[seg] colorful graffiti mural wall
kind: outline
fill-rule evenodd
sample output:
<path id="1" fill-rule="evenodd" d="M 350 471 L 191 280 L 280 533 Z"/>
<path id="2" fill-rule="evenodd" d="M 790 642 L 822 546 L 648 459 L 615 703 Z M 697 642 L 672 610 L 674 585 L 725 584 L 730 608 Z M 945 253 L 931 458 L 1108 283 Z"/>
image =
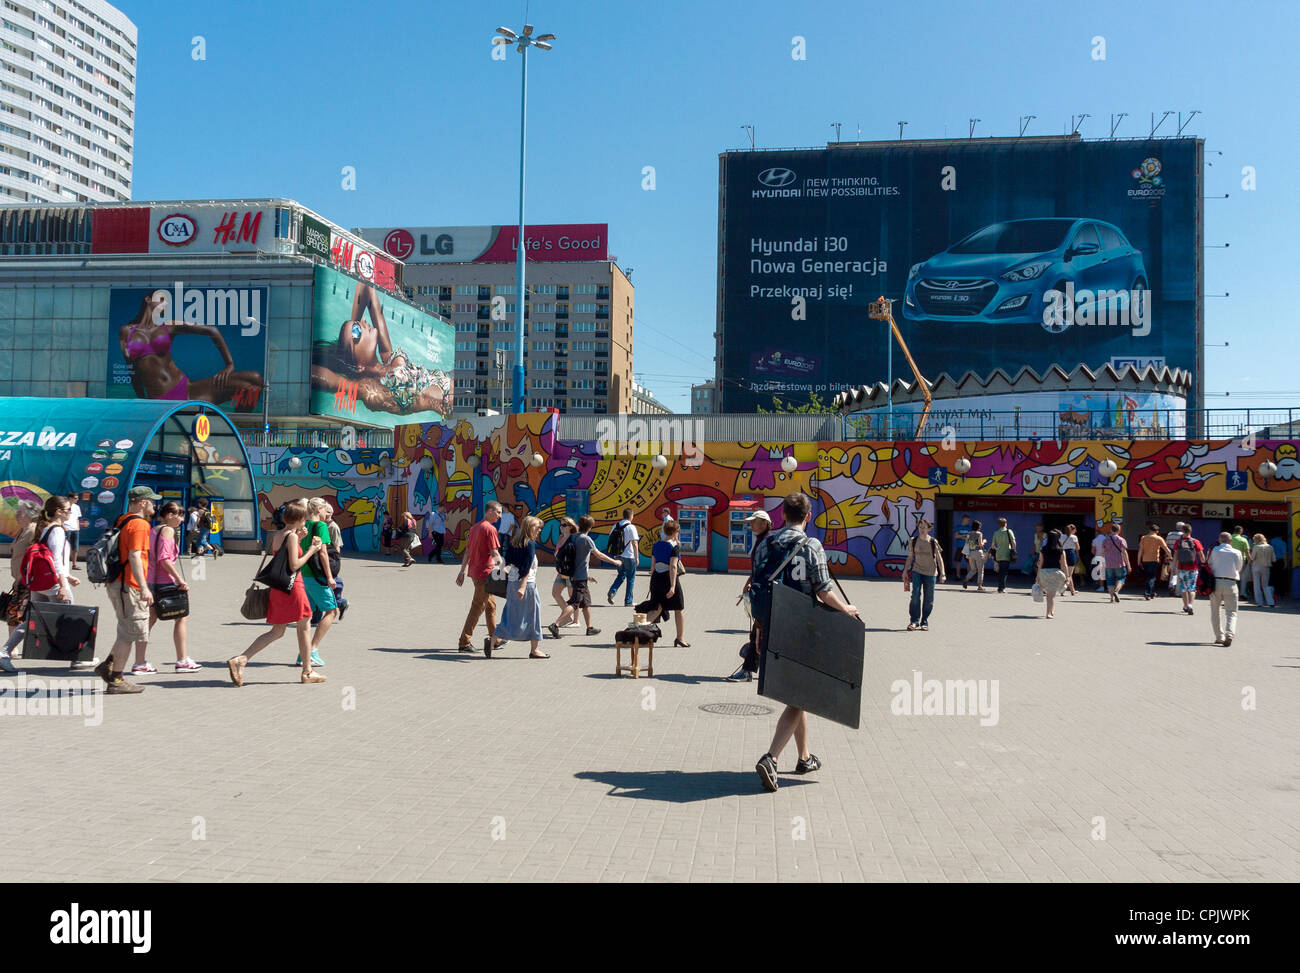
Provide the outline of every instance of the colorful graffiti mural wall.
<path id="1" fill-rule="evenodd" d="M 543 544 L 548 550 L 558 538 L 558 522 L 574 502 L 585 502 L 596 521 L 595 534 L 606 534 L 628 506 L 642 534 L 641 555 L 646 562 L 666 512 L 677 515 L 681 507 L 707 507 L 715 568 L 725 568 L 731 500 L 752 497 L 781 525 L 780 500 L 795 488 L 807 492 L 815 503 L 812 533 L 823 541 L 831 560 L 849 574 L 896 577 L 905 558 L 905 545 L 920 518 L 934 519 L 937 501 L 942 497 L 1088 498 L 1097 517 L 1121 516 L 1123 499 L 1280 502 L 1300 493 L 1300 456 L 1295 442 L 1126 440 L 1054 442 L 884 443 L 708 443 L 670 456 L 666 468 L 654 468 L 655 443 L 641 456 L 605 455 L 596 441 L 568 441 L 557 438 L 557 416 L 543 413 L 398 427 L 392 450 L 250 449 L 260 484 L 259 507 L 266 527 L 275 506 L 293 496 L 324 495 L 332 501 L 349 549 L 376 550 L 383 515 L 409 509 L 419 518 L 438 502 L 447 518 L 449 549 L 459 552 L 477 510 L 490 499 L 544 519 Z M 1259 472 L 1265 461 L 1276 465 L 1276 475 L 1265 479 Z M 1102 476 L 1108 459 L 1118 467 L 1113 477 Z M 955 471 L 962 457 L 971 463 L 965 476 Z M 787 473 L 782 460 L 793 456 L 794 468 Z M 1291 532 L 1293 560 L 1300 538 Z"/>

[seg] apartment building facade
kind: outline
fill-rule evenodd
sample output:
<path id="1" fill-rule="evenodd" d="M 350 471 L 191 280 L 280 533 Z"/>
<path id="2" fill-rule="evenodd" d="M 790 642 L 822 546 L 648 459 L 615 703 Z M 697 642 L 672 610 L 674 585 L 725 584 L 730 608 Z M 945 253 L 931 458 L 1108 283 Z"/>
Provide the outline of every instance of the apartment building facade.
<path id="1" fill-rule="evenodd" d="M 632 348 L 635 288 L 607 250 L 606 224 L 527 227 L 526 249 L 538 257 L 527 262 L 524 318 L 526 410 L 556 409 L 565 414 L 609 414 L 633 412 Z M 409 300 L 451 322 L 456 329 L 455 398 L 457 414 L 472 414 L 481 409 L 511 411 L 517 312 L 515 227 L 471 227 L 361 228 L 355 233 L 404 262 L 403 280 Z M 497 368 L 498 354 L 504 355 L 504 377 Z"/>
<path id="2" fill-rule="evenodd" d="M 123 201 L 131 199 L 137 32 L 131 20 L 103 0 L 3 0 L 0 16 L 0 202 L 69 204 L 102 201 Z"/>

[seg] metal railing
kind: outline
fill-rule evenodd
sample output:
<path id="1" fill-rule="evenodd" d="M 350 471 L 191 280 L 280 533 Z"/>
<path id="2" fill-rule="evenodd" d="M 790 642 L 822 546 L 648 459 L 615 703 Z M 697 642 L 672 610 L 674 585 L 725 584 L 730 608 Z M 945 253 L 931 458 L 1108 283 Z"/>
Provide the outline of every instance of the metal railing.
<path id="1" fill-rule="evenodd" d="M 1265 439 L 1285 439 L 1300 436 L 1300 408 L 1184 410 L 1180 409 L 1118 410 L 999 411 L 972 409 L 944 409 L 940 407 L 931 410 L 923 436 L 927 440 L 1022 440 L 1183 439 L 1227 439 L 1253 435 Z M 892 418 L 883 408 L 840 416 L 843 441 L 914 440 L 921 407 L 909 404 L 895 408 Z"/>
<path id="2" fill-rule="evenodd" d="M 267 448 L 343 448 L 344 431 L 340 428 L 325 429 L 321 428 L 273 428 L 267 433 L 262 430 L 241 430 L 241 436 L 246 447 Z M 355 430 L 355 446 L 359 448 L 392 448 L 394 439 L 392 430 L 359 428 Z"/>

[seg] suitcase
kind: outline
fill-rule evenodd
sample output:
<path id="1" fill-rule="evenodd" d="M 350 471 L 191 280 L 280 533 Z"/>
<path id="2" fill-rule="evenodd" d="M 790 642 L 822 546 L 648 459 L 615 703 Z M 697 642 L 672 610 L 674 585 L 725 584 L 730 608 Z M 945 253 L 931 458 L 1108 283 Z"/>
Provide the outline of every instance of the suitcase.
<path id="1" fill-rule="evenodd" d="M 809 595 L 779 583 L 772 587 L 771 612 L 760 663 L 758 694 L 855 729 L 859 728 L 865 653 L 865 626 L 861 620 L 827 607 Z"/>
<path id="2" fill-rule="evenodd" d="M 24 659 L 47 659 L 68 661 L 90 661 L 96 643 L 98 607 L 46 602 L 32 602 L 29 606 L 23 654 Z"/>

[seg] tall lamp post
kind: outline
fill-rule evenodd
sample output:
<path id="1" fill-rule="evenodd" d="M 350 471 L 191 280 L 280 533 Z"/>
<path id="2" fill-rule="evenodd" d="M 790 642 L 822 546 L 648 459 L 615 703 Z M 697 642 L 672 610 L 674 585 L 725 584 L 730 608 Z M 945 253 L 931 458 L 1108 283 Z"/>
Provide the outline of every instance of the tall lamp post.
<path id="1" fill-rule="evenodd" d="M 496 32 L 501 36 L 493 37 L 493 43 L 501 45 L 515 43 L 517 51 L 523 55 L 522 67 L 519 193 L 519 227 L 517 245 L 517 273 L 514 382 L 513 409 L 514 413 L 523 413 L 525 405 L 524 337 L 524 323 L 526 310 L 525 279 L 525 226 L 524 222 L 527 73 L 527 57 L 530 46 L 549 51 L 555 34 L 533 36 L 534 26 L 529 24 L 524 27 L 521 35 L 505 27 L 498 27 Z"/>

